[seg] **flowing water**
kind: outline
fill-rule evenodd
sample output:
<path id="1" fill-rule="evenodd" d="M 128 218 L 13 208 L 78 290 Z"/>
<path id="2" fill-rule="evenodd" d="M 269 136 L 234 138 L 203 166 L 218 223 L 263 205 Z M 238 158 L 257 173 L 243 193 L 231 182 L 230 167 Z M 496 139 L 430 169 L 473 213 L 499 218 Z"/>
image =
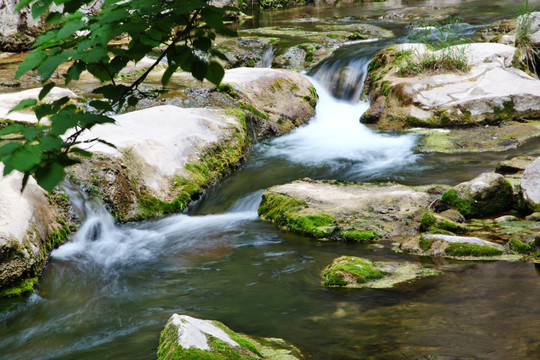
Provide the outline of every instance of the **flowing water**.
<path id="1" fill-rule="evenodd" d="M 469 263 L 396 254 L 389 249 L 366 245 L 318 242 L 277 229 L 257 219 L 257 207 L 264 188 L 304 177 L 358 181 L 392 180 L 408 184 L 455 183 L 469 179 L 486 170 L 492 170 L 499 160 L 521 153 L 538 153 L 540 147 L 536 141 L 510 152 L 467 155 L 422 155 L 415 153 L 416 136 L 376 133 L 357 121 L 369 104 L 360 100 L 358 89 L 336 83 L 336 74 L 347 70 L 345 78 L 362 83 L 368 61 L 387 41 L 348 45 L 310 73 L 320 98 L 313 121 L 291 134 L 255 145 L 244 166 L 207 192 L 200 203 L 187 213 L 118 227 L 97 199 L 86 198 L 74 188 L 66 188 L 84 222 L 72 240 L 54 251 L 35 293 L 24 298 L 0 301 L 0 359 L 154 359 L 160 331 L 173 312 L 222 321 L 234 330 L 265 337 L 281 337 L 297 345 L 312 359 L 537 359 L 540 352 L 540 269 L 532 264 L 500 262 Z M 320 285 L 320 271 L 337 256 L 352 255 L 373 259 L 418 262 L 443 271 L 443 275 L 387 289 L 327 289 Z M 471 23 L 507 17 L 513 1 L 491 1 L 489 7 L 478 1 L 408 1 L 408 5 L 451 5 L 459 8 Z M 404 6 L 405 1 L 391 1 L 343 7 L 306 8 L 322 18 L 382 13 Z M 256 25 L 281 25 L 305 8 L 261 15 Z M 406 30 L 402 28 L 393 42 L 402 41 Z"/>

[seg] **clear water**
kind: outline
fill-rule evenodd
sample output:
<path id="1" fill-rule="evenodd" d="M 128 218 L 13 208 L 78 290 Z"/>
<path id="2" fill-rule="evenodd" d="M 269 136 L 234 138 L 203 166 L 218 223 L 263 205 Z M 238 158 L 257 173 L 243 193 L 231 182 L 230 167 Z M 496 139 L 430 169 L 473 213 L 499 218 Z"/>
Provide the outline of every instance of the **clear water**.
<path id="1" fill-rule="evenodd" d="M 357 121 L 368 104 L 355 101 L 358 93 L 342 91 L 342 101 L 334 97 L 332 76 L 346 65 L 352 68 L 352 78 L 362 79 L 366 63 L 386 42 L 355 44 L 341 50 L 325 64 L 311 71 L 320 96 L 316 117 L 309 124 L 285 136 L 258 144 L 240 169 L 207 192 L 202 201 L 187 214 L 179 214 L 152 221 L 116 226 L 97 201 L 72 194 L 77 210 L 87 219 L 72 241 L 55 250 L 35 294 L 23 298 L 0 301 L 0 359 L 153 359 L 158 344 L 160 331 L 172 313 L 177 312 L 202 318 L 220 320 L 235 330 L 259 336 L 281 337 L 295 343 L 312 359 L 525 359 L 537 359 L 540 351 L 540 268 L 532 264 L 499 262 L 476 264 L 408 256 L 368 245 L 318 242 L 279 230 L 257 219 L 257 207 L 264 188 L 304 177 L 358 181 L 391 180 L 409 184 L 444 183 L 450 184 L 469 179 L 485 170 L 492 170 L 497 162 L 520 153 L 538 153 L 540 147 L 534 141 L 516 151 L 467 155 L 421 155 L 414 152 L 416 138 L 411 135 L 384 134 L 371 131 Z M 342 255 L 362 256 L 374 260 L 392 260 L 420 262 L 443 271 L 443 275 L 397 286 L 391 289 L 326 289 L 320 285 L 320 271 L 335 258 Z M 362 14 L 380 14 L 406 5 L 448 5 L 459 7 L 471 25 L 509 16 L 509 10 L 516 6 L 514 1 L 389 1 L 385 3 L 370 3 L 339 7 L 302 8 L 264 14 L 258 18 L 261 25 L 285 24 L 300 11 L 317 11 L 319 16 L 358 16 Z"/>

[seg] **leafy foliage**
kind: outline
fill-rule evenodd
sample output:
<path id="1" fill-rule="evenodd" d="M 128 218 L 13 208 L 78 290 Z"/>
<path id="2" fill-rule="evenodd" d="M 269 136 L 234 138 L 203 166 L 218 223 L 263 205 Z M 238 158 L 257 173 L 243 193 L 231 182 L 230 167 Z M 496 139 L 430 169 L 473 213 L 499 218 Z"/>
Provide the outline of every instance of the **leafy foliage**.
<path id="1" fill-rule="evenodd" d="M 179 69 L 189 72 L 199 80 L 206 79 L 218 85 L 224 75 L 224 70 L 213 58 L 227 59 L 224 55 L 211 47 L 217 33 L 234 34 L 225 27 L 222 19 L 226 11 L 237 11 L 230 7 L 219 8 L 208 4 L 207 0 L 105 0 L 98 14 L 91 14 L 84 10 L 93 0 L 54 0 L 56 5 L 63 5 L 63 12 L 50 10 L 53 0 L 23 0 L 17 6 L 18 11 L 30 5 L 34 19 L 44 16 L 46 22 L 53 27 L 37 39 L 32 52 L 24 60 L 17 70 L 15 80 L 31 71 L 36 71 L 44 86 L 39 95 L 39 102 L 35 99 L 24 100 L 11 111 L 31 108 L 35 113 L 39 122 L 35 125 L 12 124 L 0 132 L 0 140 L 8 140 L 0 149 L 0 159 L 4 164 L 4 175 L 16 170 L 24 173 L 23 189 L 30 175 L 34 177 L 43 188 L 50 191 L 64 178 L 64 168 L 80 161 L 80 156 L 90 156 L 88 152 L 78 149 L 81 142 L 77 140 L 82 132 L 98 124 L 115 122 L 109 115 L 114 111 L 118 112 L 126 105 L 135 106 L 141 93 L 137 88 L 158 64 L 166 62 L 168 66 L 162 77 L 162 85 L 166 86 L 174 72 Z M 95 100 L 89 103 L 93 110 L 81 110 L 65 97 L 50 103 L 42 102 L 54 87 L 59 66 L 65 63 L 71 64 L 63 76 L 65 85 L 80 78 L 82 72 L 87 71 L 103 83 L 94 93 L 102 96 L 104 100 Z M 154 63 L 129 86 L 115 82 L 121 70 L 130 62 L 136 62 L 157 49 L 159 54 Z M 111 41 L 125 37 L 128 46 L 116 47 L 110 46 Z M 40 122 L 47 117 L 51 122 Z"/>

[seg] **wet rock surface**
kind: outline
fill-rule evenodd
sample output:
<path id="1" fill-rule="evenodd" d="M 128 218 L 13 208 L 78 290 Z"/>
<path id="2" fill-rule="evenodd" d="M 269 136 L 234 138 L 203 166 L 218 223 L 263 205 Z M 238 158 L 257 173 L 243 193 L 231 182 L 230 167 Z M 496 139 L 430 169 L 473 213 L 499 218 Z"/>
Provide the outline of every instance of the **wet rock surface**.
<path id="1" fill-rule="evenodd" d="M 198 319 L 187 315 L 172 314 L 161 334 L 157 356 L 159 360 L 188 359 L 207 359 L 211 358 L 228 359 L 260 359 L 291 360 L 304 358 L 300 351 L 290 343 L 278 338 L 255 338 L 244 334 L 236 333 L 218 321 Z"/>

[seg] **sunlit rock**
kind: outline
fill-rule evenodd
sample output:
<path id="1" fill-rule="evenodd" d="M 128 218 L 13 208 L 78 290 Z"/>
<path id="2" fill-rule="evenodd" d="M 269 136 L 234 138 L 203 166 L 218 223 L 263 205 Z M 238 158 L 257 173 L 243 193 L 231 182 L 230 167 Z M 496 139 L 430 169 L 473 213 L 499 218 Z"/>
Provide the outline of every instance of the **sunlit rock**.
<path id="1" fill-rule="evenodd" d="M 161 334 L 159 347 L 157 353 L 158 360 L 189 359 L 260 359 L 291 360 L 304 358 L 297 348 L 281 339 L 273 338 L 263 338 L 259 339 L 235 332 L 218 321 L 198 319 L 190 316 L 173 314 Z"/>
<path id="2" fill-rule="evenodd" d="M 421 189 L 395 184 L 342 183 L 304 179 L 287 184 L 273 187 L 265 192 L 259 208 L 259 214 L 262 219 L 285 229 L 320 239 L 352 241 L 368 241 L 391 236 L 413 234 L 419 231 L 421 216 L 437 196 Z"/>
<path id="3" fill-rule="evenodd" d="M 66 210 L 68 206 L 67 199 L 60 194 L 49 195 L 41 188 L 37 184 L 34 179 L 30 178 L 23 193 L 21 193 L 22 173 L 14 172 L 8 176 L 0 177 L 0 297 L 17 296 L 25 292 L 31 291 L 46 263 L 51 250 L 67 239 L 69 232 L 73 229 L 71 220 Z M 4 165 L 0 165 L 2 171 Z"/>

